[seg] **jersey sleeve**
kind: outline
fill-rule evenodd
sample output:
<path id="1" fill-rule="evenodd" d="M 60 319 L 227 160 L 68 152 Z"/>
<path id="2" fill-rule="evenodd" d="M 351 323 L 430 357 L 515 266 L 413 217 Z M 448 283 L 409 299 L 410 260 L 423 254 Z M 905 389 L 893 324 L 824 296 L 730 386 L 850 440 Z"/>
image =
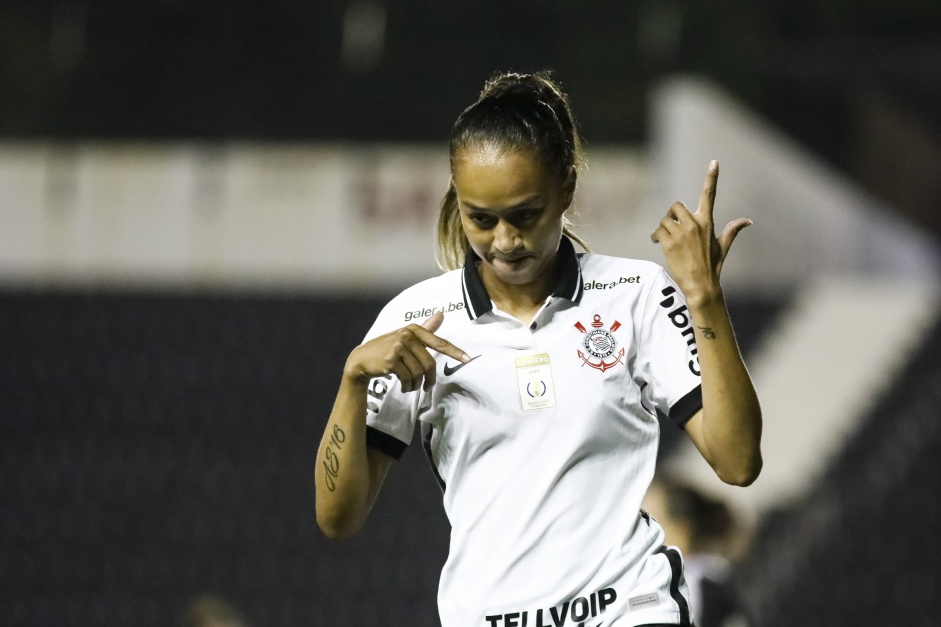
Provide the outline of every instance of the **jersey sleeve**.
<path id="1" fill-rule="evenodd" d="M 391 456 L 395 459 L 400 459 L 411 440 L 414 430 L 418 392 L 406 394 L 402 392 L 400 381 L 393 374 L 372 379 L 367 390 L 367 446 Z M 398 310 L 393 299 L 382 311 L 365 337 L 363 343 L 406 325 L 398 317 Z"/>
<path id="2" fill-rule="evenodd" d="M 641 388 L 644 407 L 653 413 L 667 416 L 681 428 L 702 407 L 701 378 L 693 326 L 684 296 L 666 272 L 660 267 L 647 296 L 637 332 L 637 353 L 635 373 L 635 380 Z"/>

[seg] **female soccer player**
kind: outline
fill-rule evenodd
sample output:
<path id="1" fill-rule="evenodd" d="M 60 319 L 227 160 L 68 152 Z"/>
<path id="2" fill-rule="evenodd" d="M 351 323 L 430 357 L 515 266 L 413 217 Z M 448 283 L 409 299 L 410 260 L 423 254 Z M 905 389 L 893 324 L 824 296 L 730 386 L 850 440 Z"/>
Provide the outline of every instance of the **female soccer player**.
<path id="1" fill-rule="evenodd" d="M 686 432 L 722 480 L 748 486 L 759 474 L 761 417 L 758 400 L 737 347 L 718 278 L 735 235 L 751 221 L 735 219 L 716 238 L 712 218 L 719 164 L 711 162 L 696 212 L 675 202 L 651 237 L 663 247 L 670 275 L 655 263 L 576 252 L 572 241 L 588 249 L 571 231 L 565 215 L 573 200 L 581 158 L 580 141 L 566 96 L 546 75 L 504 74 L 488 81 L 478 100 L 457 117 L 450 139 L 451 184 L 444 198 L 438 225 L 438 260 L 447 272 L 406 289 L 384 308 L 364 342 L 350 353 L 317 458 L 317 522 L 328 537 L 341 539 L 362 526 L 392 461 L 402 455 L 418 422 L 424 447 L 435 469 L 452 529 L 449 555 L 440 579 L 438 599 L 442 627 L 502 627 L 690 625 L 692 621 L 679 551 L 663 545 L 663 530 L 641 510 L 641 501 L 653 475 L 658 442 L 658 415 L 666 415 Z"/>

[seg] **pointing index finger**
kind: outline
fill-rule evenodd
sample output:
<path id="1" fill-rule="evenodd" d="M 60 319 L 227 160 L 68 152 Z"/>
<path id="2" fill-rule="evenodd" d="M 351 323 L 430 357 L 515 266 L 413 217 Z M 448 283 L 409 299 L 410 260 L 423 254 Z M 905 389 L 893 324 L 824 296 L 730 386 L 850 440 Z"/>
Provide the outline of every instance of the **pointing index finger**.
<path id="1" fill-rule="evenodd" d="M 423 326 L 416 326 L 413 330 L 417 338 L 427 347 L 435 351 L 466 363 L 472 359 L 463 350 L 455 346 L 447 340 L 436 335 L 431 331 Z"/>
<path id="2" fill-rule="evenodd" d="M 717 183 L 719 171 L 719 162 L 713 159 L 710 163 L 702 192 L 697 212 L 703 214 L 712 222 L 714 204 L 717 188 Z"/>

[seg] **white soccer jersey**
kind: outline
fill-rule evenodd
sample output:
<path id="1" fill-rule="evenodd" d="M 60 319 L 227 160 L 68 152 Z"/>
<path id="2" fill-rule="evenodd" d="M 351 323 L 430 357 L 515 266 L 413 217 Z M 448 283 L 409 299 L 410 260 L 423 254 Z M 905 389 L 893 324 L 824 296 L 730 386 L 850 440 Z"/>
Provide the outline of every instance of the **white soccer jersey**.
<path id="1" fill-rule="evenodd" d="M 654 263 L 590 254 L 576 255 L 570 240 L 563 237 L 558 254 L 563 267 L 558 286 L 528 326 L 494 307 L 476 270 L 478 259 L 471 250 L 465 267 L 425 281 L 405 290 L 383 309 L 366 340 L 443 311 L 446 318 L 437 332 L 474 358 L 465 364 L 432 352 L 438 363 L 437 382 L 432 390 L 403 394 L 395 377 L 374 378 L 369 389 L 367 445 L 399 458 L 420 423 L 423 443 L 443 490 L 444 506 L 452 528 L 449 557 L 441 574 L 438 599 L 442 627 L 489 627 L 630 626 L 651 623 L 691 624 L 679 551 L 663 547 L 663 530 L 641 510 L 641 502 L 653 476 L 659 437 L 657 413 L 665 414 L 681 426 L 702 406 L 699 369 L 691 321 L 682 295 L 664 270 Z"/>

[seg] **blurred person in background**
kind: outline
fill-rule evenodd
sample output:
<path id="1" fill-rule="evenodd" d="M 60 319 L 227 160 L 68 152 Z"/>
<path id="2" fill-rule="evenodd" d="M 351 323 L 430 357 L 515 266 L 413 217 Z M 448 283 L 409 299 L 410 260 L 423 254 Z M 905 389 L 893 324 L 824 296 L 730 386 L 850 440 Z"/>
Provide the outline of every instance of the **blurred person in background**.
<path id="1" fill-rule="evenodd" d="M 655 263 L 576 252 L 574 245 L 589 249 L 571 230 L 566 215 L 572 204 L 582 157 L 576 123 L 565 94 L 546 74 L 503 74 L 488 80 L 480 97 L 457 118 L 450 139 L 451 180 L 438 221 L 438 259 L 445 273 L 405 290 L 385 307 L 362 344 L 350 353 L 318 453 L 315 476 L 317 524 L 329 538 L 346 538 L 362 528 L 392 461 L 400 457 L 420 423 L 422 443 L 439 482 L 452 531 L 449 554 L 439 582 L 438 603 L 442 627 L 498 627 L 688 625 L 692 623 L 680 552 L 664 545 L 662 528 L 641 511 L 641 502 L 654 473 L 662 414 L 684 429 L 722 481 L 748 486 L 760 473 L 761 408 L 736 343 L 718 277 L 734 237 L 751 221 L 735 219 L 716 237 L 712 218 L 719 163 L 711 162 L 695 213 L 675 202 L 651 236 L 663 249 L 671 275 Z"/>
<path id="2" fill-rule="evenodd" d="M 200 596 L 191 602 L 185 610 L 183 622 L 183 627 L 248 627 L 247 623 L 237 609 L 219 597 L 207 594 Z"/>
<path id="3" fill-rule="evenodd" d="M 754 623 L 750 618 L 741 600 L 736 587 L 734 561 L 742 553 L 744 546 L 743 537 L 731 510 L 724 502 L 707 496 L 701 491 L 665 475 L 657 474 L 644 499 L 643 506 L 664 530 L 666 543 L 678 548 L 683 556 L 686 580 L 690 593 L 690 602 L 695 618 L 696 627 L 753 627 Z"/>

